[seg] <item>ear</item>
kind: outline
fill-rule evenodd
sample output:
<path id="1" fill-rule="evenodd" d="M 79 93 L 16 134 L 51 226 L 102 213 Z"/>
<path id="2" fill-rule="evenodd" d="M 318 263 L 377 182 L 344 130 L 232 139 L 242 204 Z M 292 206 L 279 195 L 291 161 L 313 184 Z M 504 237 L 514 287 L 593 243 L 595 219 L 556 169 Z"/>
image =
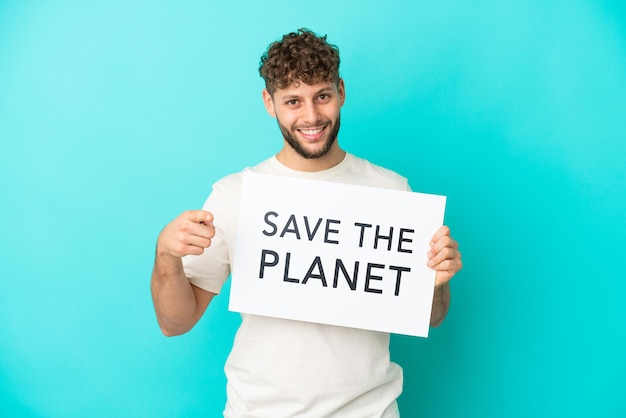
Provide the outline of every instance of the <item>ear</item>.
<path id="1" fill-rule="evenodd" d="M 266 110 L 270 116 L 274 117 L 275 118 L 276 117 L 276 113 L 274 108 L 273 99 L 271 95 L 267 90 L 268 89 L 263 89 L 262 94 L 263 100 Z"/>
<path id="2" fill-rule="evenodd" d="M 340 104 L 342 107 L 345 102 L 345 89 L 344 80 L 341 78 L 339 79 L 338 92 L 340 100 Z"/>

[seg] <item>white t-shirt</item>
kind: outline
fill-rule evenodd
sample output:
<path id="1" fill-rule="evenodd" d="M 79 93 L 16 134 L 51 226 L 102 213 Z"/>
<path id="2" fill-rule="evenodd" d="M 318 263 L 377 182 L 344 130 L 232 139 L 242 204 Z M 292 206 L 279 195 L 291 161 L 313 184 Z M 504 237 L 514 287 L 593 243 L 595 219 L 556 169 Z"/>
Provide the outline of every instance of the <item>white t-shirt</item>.
<path id="1" fill-rule="evenodd" d="M 389 358 L 389 334 L 379 332 L 244 314 L 225 367 L 227 379 L 227 401 L 224 416 L 228 418 L 334 417 L 385 418 L 399 417 L 396 401 L 402 390 L 402 369 Z M 238 212 L 242 180 L 242 172 L 227 176 L 216 183 L 203 208 L 213 213 L 216 233 L 211 246 L 200 256 L 189 256 L 182 258 L 185 272 L 191 283 L 210 292 L 219 293 L 230 272 L 230 261 L 234 251 Z M 399 190 L 410 190 L 406 178 L 347 153 L 344 160 L 336 166 L 320 172 L 302 172 L 289 169 L 273 157 L 248 170 L 254 172 Z M 267 303 L 281 303 L 278 299 Z"/>

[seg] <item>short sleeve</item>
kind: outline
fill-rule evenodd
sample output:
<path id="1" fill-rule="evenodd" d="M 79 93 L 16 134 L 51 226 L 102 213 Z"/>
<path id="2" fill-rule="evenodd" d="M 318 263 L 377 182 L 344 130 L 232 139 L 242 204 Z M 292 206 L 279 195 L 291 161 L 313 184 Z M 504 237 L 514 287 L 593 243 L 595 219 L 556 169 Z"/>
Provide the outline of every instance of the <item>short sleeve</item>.
<path id="1" fill-rule="evenodd" d="M 210 246 L 200 255 L 189 255 L 182 258 L 184 271 L 190 283 L 198 287 L 216 294 L 220 292 L 230 273 L 230 267 L 231 255 L 234 248 L 234 243 L 241 187 L 240 176 L 232 175 L 214 184 L 211 193 L 202 208 L 212 213 L 214 218 L 215 234 Z"/>

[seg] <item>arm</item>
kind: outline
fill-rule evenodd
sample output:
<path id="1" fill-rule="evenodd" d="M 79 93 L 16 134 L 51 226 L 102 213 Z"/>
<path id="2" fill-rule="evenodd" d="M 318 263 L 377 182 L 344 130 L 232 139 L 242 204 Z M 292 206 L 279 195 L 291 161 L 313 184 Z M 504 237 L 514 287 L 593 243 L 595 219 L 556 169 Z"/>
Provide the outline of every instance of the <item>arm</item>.
<path id="1" fill-rule="evenodd" d="M 155 262 L 151 282 L 151 291 L 158 323 L 164 335 L 169 336 L 180 335 L 190 330 L 197 322 L 205 311 L 214 294 L 190 284 L 184 273 L 182 263 L 182 257 L 191 254 L 198 255 L 203 253 L 205 248 L 210 246 L 215 230 L 212 224 L 213 217 L 211 213 L 204 211 L 186 211 L 164 228 L 160 234 L 157 243 Z"/>
<path id="2" fill-rule="evenodd" d="M 434 234 L 431 243 L 431 249 L 427 255 L 428 259 L 428 266 L 436 271 L 435 289 L 434 293 L 430 325 L 435 328 L 440 325 L 446 317 L 450 304 L 450 287 L 449 282 L 454 275 L 462 268 L 461 254 L 458 249 L 458 244 L 450 235 L 450 231 L 447 226 L 443 226 Z"/>
<path id="3" fill-rule="evenodd" d="M 445 284 L 435 287 L 433 299 L 433 303 L 431 313 L 430 327 L 438 327 L 442 323 L 446 316 L 449 309 L 450 303 L 450 287 L 449 283 L 445 283 Z"/>

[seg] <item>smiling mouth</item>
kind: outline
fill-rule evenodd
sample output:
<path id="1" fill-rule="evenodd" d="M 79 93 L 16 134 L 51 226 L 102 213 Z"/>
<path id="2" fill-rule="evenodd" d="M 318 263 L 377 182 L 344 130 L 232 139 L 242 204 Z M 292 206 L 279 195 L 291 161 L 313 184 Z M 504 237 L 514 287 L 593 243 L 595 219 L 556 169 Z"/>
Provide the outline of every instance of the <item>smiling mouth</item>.
<path id="1" fill-rule="evenodd" d="M 306 135 L 315 135 L 321 132 L 324 128 L 325 127 L 320 127 L 322 128 L 308 129 L 299 129 L 299 131 Z"/>
<path id="2" fill-rule="evenodd" d="M 297 129 L 305 139 L 313 141 L 319 139 L 322 135 L 322 134 L 326 127 L 326 124 L 325 126 L 312 128 L 303 128 Z"/>

